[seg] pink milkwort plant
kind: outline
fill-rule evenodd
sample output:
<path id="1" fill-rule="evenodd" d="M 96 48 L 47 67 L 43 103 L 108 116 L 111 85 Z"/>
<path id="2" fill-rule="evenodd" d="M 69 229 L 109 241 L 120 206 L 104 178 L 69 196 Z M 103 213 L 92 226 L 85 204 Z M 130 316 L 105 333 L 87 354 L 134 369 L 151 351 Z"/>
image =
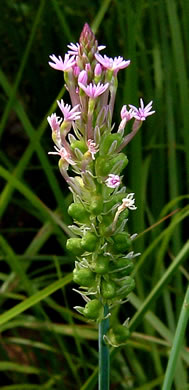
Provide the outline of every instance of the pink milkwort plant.
<path id="1" fill-rule="evenodd" d="M 127 228 L 128 214 L 136 209 L 134 193 L 128 193 L 122 182 L 121 173 L 128 163 L 128 159 L 122 150 L 132 139 L 140 128 L 144 120 L 155 112 L 152 108 L 152 101 L 145 106 L 141 97 L 139 108 L 129 104 L 122 107 L 120 115 L 120 122 L 116 131 L 112 123 L 113 112 L 118 82 L 118 71 L 130 66 L 130 60 L 126 60 L 121 57 L 110 58 L 99 53 L 106 46 L 99 46 L 97 41 L 88 24 L 85 24 L 78 44 L 70 43 L 68 52 L 64 57 L 51 55 L 49 64 L 52 68 L 64 72 L 65 86 L 70 96 L 71 104 L 67 104 L 63 100 L 57 101 L 60 112 L 59 117 L 54 113 L 47 118 L 52 131 L 55 152 L 48 152 L 59 156 L 59 169 L 73 195 L 73 202 L 68 209 L 68 213 L 73 219 L 73 225 L 68 227 L 76 237 L 67 239 L 67 249 L 75 258 L 75 267 L 73 271 L 73 280 L 79 287 L 75 291 L 79 293 L 84 300 L 84 306 L 75 306 L 76 310 L 90 320 L 98 323 L 102 326 L 99 347 L 99 353 L 104 342 L 116 347 L 125 343 L 129 336 L 127 321 L 122 325 L 111 328 L 109 320 L 113 306 L 126 302 L 128 294 L 135 288 L 135 281 L 131 275 L 134 265 L 134 258 L 140 254 L 132 251 L 132 241 L 136 235 L 130 235 Z M 129 121 L 133 122 L 131 132 L 127 134 L 125 129 Z M 100 383 L 105 383 L 107 379 L 99 378 Z M 109 387 L 104 385 L 104 389 Z"/>

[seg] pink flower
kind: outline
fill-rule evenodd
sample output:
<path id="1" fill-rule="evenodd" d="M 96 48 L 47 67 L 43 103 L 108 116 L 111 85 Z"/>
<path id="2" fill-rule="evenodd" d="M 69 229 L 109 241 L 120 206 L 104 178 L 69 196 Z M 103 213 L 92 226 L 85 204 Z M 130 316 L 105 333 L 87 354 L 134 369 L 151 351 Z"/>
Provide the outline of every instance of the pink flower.
<path id="1" fill-rule="evenodd" d="M 56 146 L 54 146 L 54 150 L 55 148 L 56 152 L 48 152 L 48 154 L 58 155 L 69 164 L 73 165 L 77 164 L 72 160 L 70 153 L 63 147 L 59 148 Z"/>
<path id="2" fill-rule="evenodd" d="M 49 56 L 50 58 L 53 62 L 49 62 L 49 65 L 53 68 L 57 70 L 63 71 L 67 71 L 75 65 L 75 57 L 73 56 L 70 57 L 69 54 L 65 54 L 64 61 L 63 60 L 61 56 L 60 56 L 57 58 L 54 54 Z"/>
<path id="3" fill-rule="evenodd" d="M 127 119 L 125 120 L 128 121 L 132 119 L 134 115 L 134 112 L 131 108 L 128 112 L 127 107 L 128 106 L 124 105 L 121 110 L 121 117 L 122 121 L 123 119 Z"/>
<path id="4" fill-rule="evenodd" d="M 96 85 L 92 83 L 88 84 L 90 85 L 85 86 L 81 83 L 78 83 L 81 89 L 85 90 L 84 91 L 89 97 L 94 99 L 101 95 L 101 94 L 105 92 L 109 85 L 109 83 L 107 83 L 104 85 L 99 83 Z"/>
<path id="5" fill-rule="evenodd" d="M 75 43 L 71 43 L 68 45 L 67 46 L 70 50 L 69 49 L 68 54 L 73 55 L 78 55 L 78 51 L 80 46 L 79 43 L 73 44 Z"/>
<path id="6" fill-rule="evenodd" d="M 110 174 L 109 174 L 107 179 L 105 180 L 105 184 L 108 186 L 106 187 L 113 188 L 119 187 L 119 186 L 121 182 L 120 177 L 118 175 Z"/>
<path id="7" fill-rule="evenodd" d="M 120 57 L 110 58 L 105 55 L 103 56 L 99 54 L 95 54 L 95 57 L 98 62 L 105 68 L 113 71 L 116 73 L 121 69 L 127 68 L 126 67 L 130 65 L 130 60 L 125 61 L 123 58 L 124 57 Z"/>
<path id="8" fill-rule="evenodd" d="M 79 104 L 75 106 L 71 109 L 71 105 L 66 104 L 65 106 L 64 102 L 62 98 L 61 101 L 57 101 L 58 105 L 64 116 L 64 120 L 67 121 L 71 121 L 75 120 L 80 119 L 80 116 L 81 112 L 79 110 L 80 105 Z"/>
<path id="9" fill-rule="evenodd" d="M 48 116 L 47 119 L 50 126 L 53 132 L 54 130 L 55 132 L 60 129 L 60 125 L 62 121 L 62 118 L 61 118 L 57 116 L 56 117 L 56 113 L 52 113 L 54 114 L 51 114 L 51 116 Z"/>
<path id="10" fill-rule="evenodd" d="M 137 108 L 134 106 L 129 104 L 129 107 L 133 110 L 134 114 L 133 117 L 138 120 L 140 121 L 144 121 L 146 118 L 147 117 L 155 113 L 155 111 L 149 111 L 151 110 L 153 101 L 152 101 L 145 107 L 144 108 L 144 103 L 142 99 L 141 97 L 140 102 L 141 107 Z"/>
<path id="11" fill-rule="evenodd" d="M 88 150 L 91 154 L 92 155 L 92 159 L 95 160 L 95 155 L 99 150 L 99 146 L 97 145 L 96 144 L 92 139 L 88 139 L 87 143 L 88 149 Z"/>

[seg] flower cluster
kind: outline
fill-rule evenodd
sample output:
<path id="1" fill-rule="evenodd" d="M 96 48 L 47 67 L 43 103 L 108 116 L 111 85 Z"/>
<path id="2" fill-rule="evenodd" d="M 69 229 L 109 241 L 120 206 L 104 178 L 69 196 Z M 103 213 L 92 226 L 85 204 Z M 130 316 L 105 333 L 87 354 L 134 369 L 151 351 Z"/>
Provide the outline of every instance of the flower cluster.
<path id="1" fill-rule="evenodd" d="M 127 193 L 122 183 L 121 171 L 127 166 L 128 160 L 122 150 L 140 128 L 142 123 L 148 116 L 153 114 L 151 101 L 145 108 L 142 98 L 139 109 L 132 105 L 124 105 L 121 110 L 121 119 L 117 131 L 113 131 L 112 121 L 117 85 L 118 71 L 130 66 L 130 60 L 126 60 L 121 57 L 109 58 L 98 53 L 106 47 L 99 45 L 89 26 L 85 24 L 78 43 L 68 45 L 69 50 L 64 59 L 60 56 L 51 55 L 49 64 L 52 68 L 64 72 L 65 86 L 70 95 L 71 105 L 64 103 L 63 99 L 57 102 L 62 115 L 58 116 L 54 113 L 47 118 L 52 131 L 52 138 L 55 144 L 55 151 L 48 153 L 60 156 L 59 165 L 60 171 L 68 184 L 73 196 L 73 202 L 67 210 L 75 223 L 69 227 L 76 237 L 68 238 L 66 246 L 68 251 L 76 257 L 73 279 L 80 287 L 77 291 L 84 299 L 86 303 L 84 307 L 76 307 L 77 310 L 90 320 L 101 321 L 104 317 L 104 306 L 108 305 L 110 312 L 113 305 L 123 303 L 136 284 L 131 274 L 134 266 L 134 257 L 138 255 L 132 251 L 132 241 L 135 236 L 128 233 L 127 224 L 129 210 L 136 210 L 134 193 Z M 132 131 L 126 135 L 125 130 L 128 121 L 133 121 Z M 115 345 L 115 336 L 108 337 L 114 340 L 111 345 Z"/>

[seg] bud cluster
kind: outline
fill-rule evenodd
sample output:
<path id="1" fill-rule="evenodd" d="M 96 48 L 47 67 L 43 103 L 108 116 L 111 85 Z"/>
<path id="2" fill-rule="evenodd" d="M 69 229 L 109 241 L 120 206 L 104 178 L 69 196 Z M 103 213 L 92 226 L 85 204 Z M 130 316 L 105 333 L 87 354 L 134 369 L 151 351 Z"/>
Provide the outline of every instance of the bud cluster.
<path id="1" fill-rule="evenodd" d="M 70 95 L 71 105 L 65 104 L 63 100 L 57 102 L 61 113 L 60 117 L 54 113 L 47 118 L 51 128 L 55 151 L 48 153 L 60 155 L 59 168 L 73 195 L 73 202 L 68 209 L 68 214 L 73 218 L 74 224 L 69 227 L 76 237 L 67 239 L 66 249 L 76 257 L 75 267 L 73 273 L 73 281 L 80 286 L 77 292 L 82 295 L 86 303 L 84 307 L 76 307 L 77 310 L 90 320 L 101 321 L 104 317 L 104 306 L 108 305 L 110 309 L 117 304 L 124 303 L 128 295 L 135 288 L 135 282 L 131 275 L 134 265 L 133 257 L 138 256 L 132 250 L 132 241 L 136 235 L 131 236 L 127 230 L 127 223 L 129 210 L 136 210 L 134 194 L 126 192 L 126 188 L 122 184 L 122 178 L 121 173 L 128 163 L 127 157 L 121 151 L 134 136 L 147 116 L 153 114 L 151 101 L 145 108 L 141 98 L 139 109 L 132 105 L 121 107 L 121 120 L 116 132 L 112 123 L 115 98 L 118 83 L 117 78 L 118 71 L 129 66 L 131 60 L 125 60 L 121 57 L 110 58 L 99 53 L 106 46 L 99 46 L 97 41 L 89 26 L 85 24 L 78 43 L 68 45 L 69 50 L 64 59 L 51 54 L 49 63 L 52 68 L 64 72 L 65 86 Z M 110 330 L 109 340 L 112 345 L 119 344 L 121 339 L 116 343 L 116 335 Z M 133 119 L 132 131 L 125 136 L 126 123 Z M 126 331 L 122 329 L 123 338 Z"/>

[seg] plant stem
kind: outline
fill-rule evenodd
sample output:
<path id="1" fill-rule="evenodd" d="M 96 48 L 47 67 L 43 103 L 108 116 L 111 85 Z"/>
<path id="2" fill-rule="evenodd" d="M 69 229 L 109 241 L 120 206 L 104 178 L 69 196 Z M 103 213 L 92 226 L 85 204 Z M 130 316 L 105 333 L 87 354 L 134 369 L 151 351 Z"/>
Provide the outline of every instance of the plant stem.
<path id="1" fill-rule="evenodd" d="M 162 390 L 170 390 L 171 388 L 175 372 L 175 369 L 178 358 L 179 352 L 183 342 L 184 334 L 188 319 L 189 315 L 189 286 L 188 286 L 183 305 L 181 311 L 176 331 L 171 351 L 166 371 L 163 385 Z"/>
<path id="2" fill-rule="evenodd" d="M 107 332 L 109 328 L 109 318 L 102 320 L 99 324 L 99 337 L 98 341 L 99 349 L 99 378 L 98 389 L 101 390 L 109 390 L 109 380 L 110 364 L 109 349 L 108 345 L 105 344 L 104 340 L 104 336 Z M 108 314 L 109 310 L 107 305 L 105 305 L 104 309 L 104 313 L 105 317 Z"/>

